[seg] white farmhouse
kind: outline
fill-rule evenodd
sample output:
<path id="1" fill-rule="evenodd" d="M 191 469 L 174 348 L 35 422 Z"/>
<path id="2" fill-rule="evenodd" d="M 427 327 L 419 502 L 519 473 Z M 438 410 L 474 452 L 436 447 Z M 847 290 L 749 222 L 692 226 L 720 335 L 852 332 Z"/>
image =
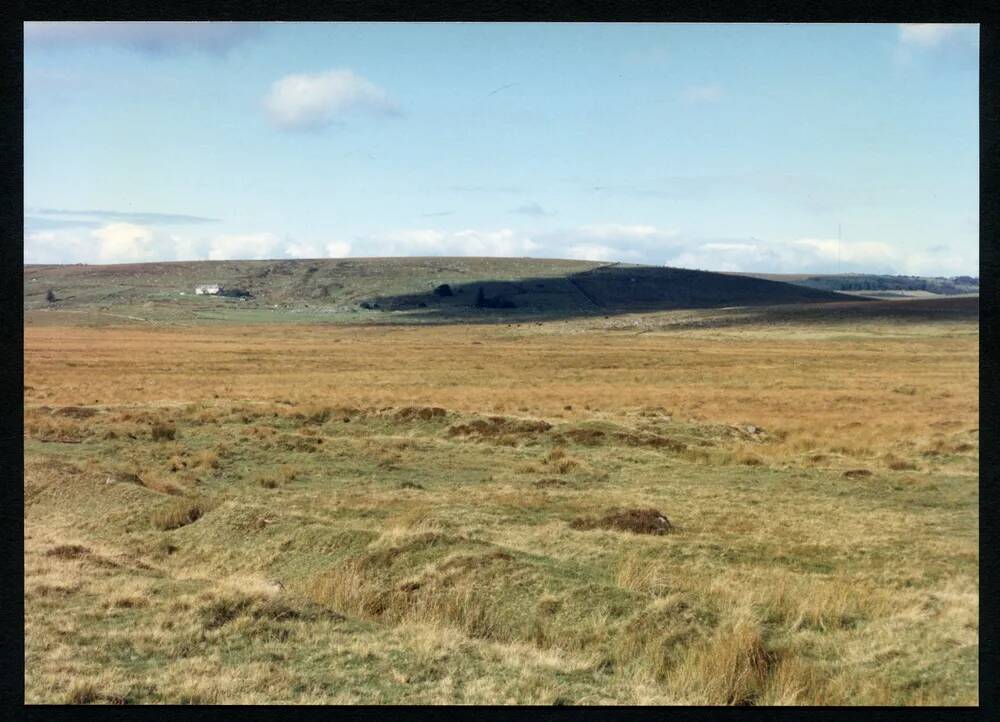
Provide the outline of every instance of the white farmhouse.
<path id="1" fill-rule="evenodd" d="M 222 287 L 217 284 L 204 284 L 196 286 L 195 291 L 195 295 L 219 295 L 222 291 Z"/>

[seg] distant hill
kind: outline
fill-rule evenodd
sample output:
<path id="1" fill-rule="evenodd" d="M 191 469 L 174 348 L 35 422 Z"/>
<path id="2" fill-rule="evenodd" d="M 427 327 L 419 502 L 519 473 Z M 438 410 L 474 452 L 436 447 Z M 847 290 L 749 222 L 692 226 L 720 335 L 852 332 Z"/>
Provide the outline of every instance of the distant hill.
<path id="1" fill-rule="evenodd" d="M 744 275 L 765 279 L 785 282 L 821 290 L 855 293 L 874 296 L 911 295 L 962 295 L 979 293 L 979 278 L 967 276 L 943 277 L 932 277 L 866 274 L 836 274 L 818 275 L 796 274 L 753 274 L 749 273 Z"/>
<path id="2" fill-rule="evenodd" d="M 172 316 L 209 309 L 276 309 L 333 315 L 356 314 L 405 315 L 416 320 L 558 317 L 672 309 L 753 306 L 851 300 L 834 292 L 760 278 L 663 267 L 560 260 L 517 258 L 426 257 L 418 258 L 368 258 L 292 260 L 175 262 L 115 265 L 25 265 L 24 310 L 44 309 L 87 310 L 123 313 L 141 307 Z M 217 283 L 237 295 L 248 294 L 247 299 L 195 296 L 196 285 Z M 57 301 L 46 300 L 50 288 Z"/>

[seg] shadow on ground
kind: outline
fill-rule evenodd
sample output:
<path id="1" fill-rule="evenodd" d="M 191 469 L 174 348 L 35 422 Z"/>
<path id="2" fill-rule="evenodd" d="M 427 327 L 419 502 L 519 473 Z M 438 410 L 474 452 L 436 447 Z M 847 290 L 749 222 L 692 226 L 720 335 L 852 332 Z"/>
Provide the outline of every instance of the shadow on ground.
<path id="1" fill-rule="evenodd" d="M 406 312 L 406 320 L 413 322 L 522 322 L 656 311 L 839 302 L 844 305 L 864 305 L 868 300 L 836 293 L 756 278 L 674 268 L 611 264 L 564 276 L 524 278 L 517 280 L 488 280 L 446 284 L 447 288 L 428 288 L 426 292 L 376 296 L 362 302 L 365 307 L 387 312 Z"/>

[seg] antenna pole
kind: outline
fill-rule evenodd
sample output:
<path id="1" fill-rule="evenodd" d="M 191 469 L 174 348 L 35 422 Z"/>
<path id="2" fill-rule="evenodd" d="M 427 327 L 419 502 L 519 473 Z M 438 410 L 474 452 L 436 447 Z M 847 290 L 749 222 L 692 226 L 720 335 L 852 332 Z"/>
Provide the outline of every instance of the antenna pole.
<path id="1" fill-rule="evenodd" d="M 838 257 L 838 276 L 841 271 L 841 225 L 838 221 L 838 243 L 837 247 Z"/>

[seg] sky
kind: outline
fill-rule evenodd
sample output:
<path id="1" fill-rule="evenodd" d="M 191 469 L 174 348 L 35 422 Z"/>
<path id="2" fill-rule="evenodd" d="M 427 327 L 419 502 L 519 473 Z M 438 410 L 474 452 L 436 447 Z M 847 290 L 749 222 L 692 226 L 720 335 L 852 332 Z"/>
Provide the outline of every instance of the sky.
<path id="1" fill-rule="evenodd" d="M 978 275 L 979 30 L 977 25 L 810 24 L 370 23 L 27 23 L 24 27 L 24 263 L 121 263 L 175 260 L 453 255 L 561 258 L 658 264 L 708 270 L 786 273 L 868 272 L 919 275 Z"/>

